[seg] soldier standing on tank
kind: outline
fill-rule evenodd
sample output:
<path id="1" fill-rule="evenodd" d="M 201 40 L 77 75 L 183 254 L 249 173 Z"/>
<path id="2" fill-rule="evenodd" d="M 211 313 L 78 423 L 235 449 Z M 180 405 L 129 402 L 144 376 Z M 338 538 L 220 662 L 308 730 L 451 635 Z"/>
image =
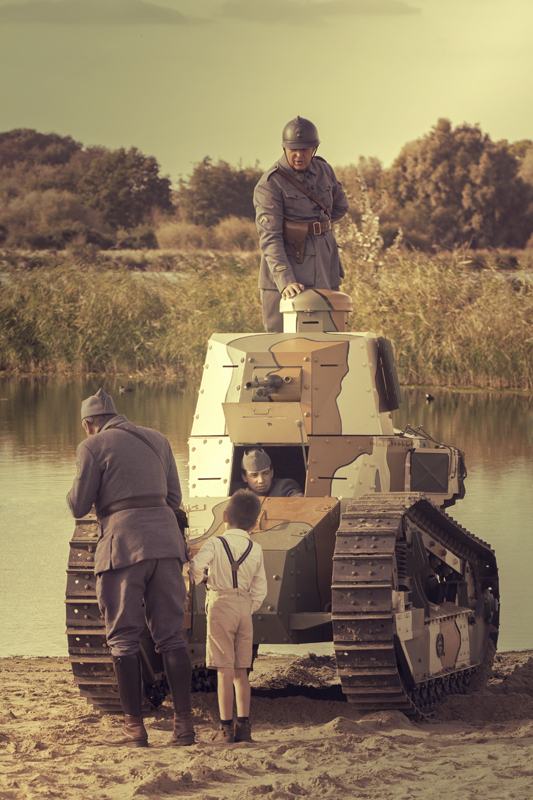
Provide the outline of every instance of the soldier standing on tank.
<path id="1" fill-rule="evenodd" d="M 94 503 L 101 530 L 95 553 L 96 590 L 99 607 L 105 621 L 107 642 L 113 659 L 120 699 L 125 716 L 122 736 L 105 744 L 146 747 L 149 739 L 143 722 L 141 700 L 141 664 L 139 650 L 140 638 L 147 622 L 157 651 L 161 654 L 174 705 L 173 745 L 189 745 L 195 742 L 191 710 L 191 665 L 182 632 L 186 591 L 182 570 L 188 557 L 177 519 L 182 496 L 176 464 L 168 440 L 156 430 L 135 426 L 122 415 L 117 415 L 112 398 L 101 389 L 96 394 L 83 401 L 81 409 L 82 424 L 88 438 L 77 449 L 77 476 L 66 498 L 74 517 L 88 515 Z"/>
<path id="2" fill-rule="evenodd" d="M 279 307 L 280 298 L 288 299 L 308 288 L 337 290 L 344 275 L 335 238 L 332 231 L 332 223 L 339 220 L 347 213 L 349 205 L 342 187 L 329 164 L 315 153 L 320 142 L 317 129 L 311 121 L 298 116 L 284 127 L 282 138 L 283 156 L 261 178 L 254 191 L 254 202 L 260 247 L 262 254 L 259 278 L 264 325 L 268 333 L 283 332 L 283 322 Z"/>

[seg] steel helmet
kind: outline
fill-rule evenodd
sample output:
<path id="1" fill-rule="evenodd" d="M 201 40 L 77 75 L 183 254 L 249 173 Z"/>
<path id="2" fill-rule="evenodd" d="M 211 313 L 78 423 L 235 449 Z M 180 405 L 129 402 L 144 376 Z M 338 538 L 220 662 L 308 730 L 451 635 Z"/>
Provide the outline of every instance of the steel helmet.
<path id="1" fill-rule="evenodd" d="M 298 116 L 284 126 L 282 137 L 282 144 L 283 148 L 293 149 L 317 147 L 320 143 L 317 127 L 309 120 Z"/>

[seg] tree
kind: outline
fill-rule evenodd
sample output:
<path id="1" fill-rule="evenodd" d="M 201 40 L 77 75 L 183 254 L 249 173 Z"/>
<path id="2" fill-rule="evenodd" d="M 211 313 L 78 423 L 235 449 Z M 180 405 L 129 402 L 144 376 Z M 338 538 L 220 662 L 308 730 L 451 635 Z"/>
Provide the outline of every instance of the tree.
<path id="1" fill-rule="evenodd" d="M 62 137 L 56 134 L 43 134 L 31 129 L 15 129 L 8 132 L 0 133 L 0 168 L 7 167 L 12 167 L 17 163 L 22 162 L 33 165 L 40 164 L 56 165 L 68 163 L 74 153 L 82 150 L 82 145 L 69 137 Z"/>
<path id="2" fill-rule="evenodd" d="M 196 164 L 192 174 L 187 180 L 181 179 L 176 195 L 178 204 L 183 217 L 187 221 L 207 226 L 214 226 L 222 219 L 230 216 L 253 219 L 255 215 L 253 204 L 253 190 L 262 173 L 258 168 L 234 168 L 224 161 L 219 160 L 217 164 L 213 164 L 210 157 L 206 156 L 201 163 Z"/>
<path id="3" fill-rule="evenodd" d="M 152 208 L 158 208 L 168 212 L 172 211 L 170 180 L 166 177 L 159 177 L 159 165 L 155 157 L 146 157 L 134 147 L 127 151 L 123 148 L 115 151 L 101 150 L 92 160 L 89 170 L 80 182 L 79 189 L 87 204 L 100 211 L 106 222 L 115 228 L 122 227 L 128 229 L 141 224 L 149 214 Z"/>
<path id="4" fill-rule="evenodd" d="M 428 135 L 405 146 L 388 172 L 388 188 L 401 213 L 414 220 L 419 233 L 424 234 L 435 244 L 450 246 L 460 243 L 468 243 L 475 247 L 523 247 L 531 233 L 533 222 L 528 210 L 531 199 L 531 190 L 518 175 L 519 163 L 506 142 L 495 143 L 476 126 L 464 124 L 453 129 L 449 120 L 440 119 Z"/>
<path id="5" fill-rule="evenodd" d="M 520 165 L 519 176 L 525 182 L 533 187 L 533 144 L 524 154 Z"/>

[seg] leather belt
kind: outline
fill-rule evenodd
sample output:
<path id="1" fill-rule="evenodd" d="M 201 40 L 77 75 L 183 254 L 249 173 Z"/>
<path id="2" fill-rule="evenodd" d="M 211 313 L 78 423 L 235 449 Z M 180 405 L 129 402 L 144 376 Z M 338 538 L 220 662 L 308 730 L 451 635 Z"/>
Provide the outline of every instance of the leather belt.
<path id="1" fill-rule="evenodd" d="M 166 498 L 161 496 L 140 496 L 138 497 L 132 497 L 113 502 L 100 511 L 98 515 L 98 520 L 100 520 L 120 511 L 134 509 L 167 506 Z"/>
<path id="2" fill-rule="evenodd" d="M 308 230 L 309 234 L 319 235 L 328 231 L 332 230 L 331 220 L 328 220 L 324 222 L 310 222 L 308 225 Z"/>

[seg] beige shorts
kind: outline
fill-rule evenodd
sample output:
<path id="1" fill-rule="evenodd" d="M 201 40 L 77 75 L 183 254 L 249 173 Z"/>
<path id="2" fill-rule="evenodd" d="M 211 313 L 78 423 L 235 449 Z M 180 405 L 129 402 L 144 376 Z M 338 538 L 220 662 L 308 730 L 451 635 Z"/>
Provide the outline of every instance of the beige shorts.
<path id="1" fill-rule="evenodd" d="M 237 589 L 229 592 L 216 592 L 210 589 L 207 593 L 207 643 L 206 666 L 211 669 L 232 668 L 240 669 L 252 667 L 253 628 L 251 612 L 252 601 L 248 593 Z"/>

